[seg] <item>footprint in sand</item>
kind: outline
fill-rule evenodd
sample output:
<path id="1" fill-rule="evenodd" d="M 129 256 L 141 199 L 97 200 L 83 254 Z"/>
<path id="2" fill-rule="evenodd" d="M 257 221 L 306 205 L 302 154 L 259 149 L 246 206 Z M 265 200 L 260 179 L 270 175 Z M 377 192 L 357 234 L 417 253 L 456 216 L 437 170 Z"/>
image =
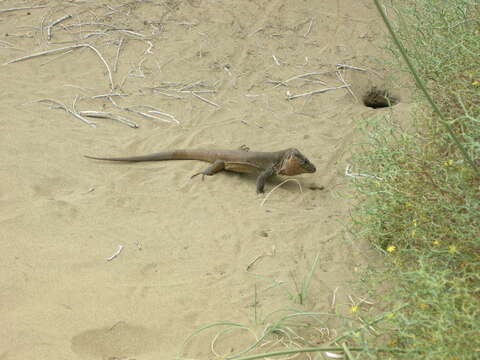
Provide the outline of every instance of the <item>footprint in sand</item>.
<path id="1" fill-rule="evenodd" d="M 71 346 L 74 353 L 86 358 L 113 359 L 117 358 L 122 359 L 131 358 L 146 353 L 160 350 L 162 345 L 159 341 L 161 338 L 160 334 L 153 330 L 144 327 L 131 325 L 125 322 L 121 321 L 112 326 L 96 329 L 86 330 L 73 337 L 71 341 Z"/>

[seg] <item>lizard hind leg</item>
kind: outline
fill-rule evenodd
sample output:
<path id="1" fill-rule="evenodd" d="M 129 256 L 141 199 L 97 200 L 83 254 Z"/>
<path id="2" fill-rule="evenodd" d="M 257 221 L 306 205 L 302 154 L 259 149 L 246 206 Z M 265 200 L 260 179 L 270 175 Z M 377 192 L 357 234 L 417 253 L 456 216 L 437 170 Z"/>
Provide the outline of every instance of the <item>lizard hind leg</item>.
<path id="1" fill-rule="evenodd" d="M 199 175 L 202 175 L 202 180 L 203 182 L 205 176 L 211 176 L 225 169 L 225 162 L 222 160 L 215 160 L 215 162 L 204 170 L 195 174 L 190 177 L 193 178 Z"/>

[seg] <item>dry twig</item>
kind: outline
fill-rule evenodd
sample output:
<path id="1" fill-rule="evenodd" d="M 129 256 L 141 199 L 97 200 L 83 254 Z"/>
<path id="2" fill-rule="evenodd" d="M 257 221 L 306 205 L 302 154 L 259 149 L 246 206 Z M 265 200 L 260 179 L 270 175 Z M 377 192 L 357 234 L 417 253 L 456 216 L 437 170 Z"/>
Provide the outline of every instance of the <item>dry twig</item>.
<path id="1" fill-rule="evenodd" d="M 303 193 L 303 191 L 300 182 L 296 179 L 287 179 L 285 180 L 273 188 L 265 197 L 262 201 L 260 206 L 263 206 L 272 193 L 277 189 L 287 182 L 292 181 L 297 183 L 299 187 L 301 193 Z"/>
<path id="2" fill-rule="evenodd" d="M 28 10 L 42 8 L 48 7 L 46 5 L 42 5 L 40 6 L 24 7 L 12 8 L 4 9 L 0 9 L 0 14 L 3 13 L 11 12 L 21 10 Z"/>
<path id="3" fill-rule="evenodd" d="M 48 50 L 37 53 L 10 60 L 2 65 L 6 65 L 22 61 L 41 56 L 55 54 L 64 51 L 72 49 L 84 48 L 88 48 L 95 52 L 104 64 L 107 70 L 110 83 L 111 90 L 115 89 L 114 88 L 114 84 L 112 74 L 108 64 L 101 54 L 96 48 L 89 44 L 80 44 L 54 49 Z"/>
<path id="4" fill-rule="evenodd" d="M 116 120 L 133 128 L 137 128 L 140 126 L 134 122 L 122 116 L 115 114 L 106 112 L 94 111 L 80 111 L 79 113 L 80 115 L 95 118 L 100 118 Z"/>
<path id="5" fill-rule="evenodd" d="M 309 92 L 296 95 L 291 95 L 287 94 L 287 100 L 291 100 L 297 98 L 311 95 L 328 92 L 329 91 L 344 88 L 351 86 L 349 85 L 342 85 L 342 86 L 326 88 L 317 90 L 314 90 Z"/>
<path id="6" fill-rule="evenodd" d="M 52 36 L 52 30 L 53 26 L 54 26 L 67 19 L 72 18 L 72 15 L 68 15 L 70 14 L 63 16 L 60 18 L 54 21 L 48 26 L 47 31 L 47 39 L 50 40 L 51 40 Z"/>
<path id="7" fill-rule="evenodd" d="M 35 102 L 50 103 L 48 104 L 55 105 L 54 109 L 55 108 L 58 108 L 63 110 L 91 126 L 96 126 L 96 123 L 90 121 L 79 114 L 75 111 L 75 109 L 71 110 L 64 104 L 56 100 L 45 98 L 47 99 L 42 99 L 34 101 Z M 74 105 L 76 101 L 76 99 L 75 98 Z"/>
<path id="8" fill-rule="evenodd" d="M 114 254 L 113 253 L 110 257 L 106 258 L 106 261 L 110 261 L 117 257 L 121 252 L 123 249 L 123 245 L 118 245 L 118 247 Z"/>

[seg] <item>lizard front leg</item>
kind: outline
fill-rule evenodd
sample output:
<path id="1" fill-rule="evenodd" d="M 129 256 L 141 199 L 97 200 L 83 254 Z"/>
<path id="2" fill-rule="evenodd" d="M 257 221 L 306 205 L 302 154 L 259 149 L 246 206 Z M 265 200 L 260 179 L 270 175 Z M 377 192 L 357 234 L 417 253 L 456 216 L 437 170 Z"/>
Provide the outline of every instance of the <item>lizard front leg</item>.
<path id="1" fill-rule="evenodd" d="M 202 175 L 202 181 L 203 181 L 205 176 L 211 176 L 225 169 L 225 162 L 222 160 L 216 160 L 214 163 L 201 172 L 195 174 L 190 177 L 192 178 L 196 176 L 201 175 Z"/>
<path id="2" fill-rule="evenodd" d="M 272 166 L 271 166 L 259 174 L 256 180 L 256 188 L 257 194 L 259 193 L 263 193 L 266 180 L 276 174 L 276 169 Z"/>

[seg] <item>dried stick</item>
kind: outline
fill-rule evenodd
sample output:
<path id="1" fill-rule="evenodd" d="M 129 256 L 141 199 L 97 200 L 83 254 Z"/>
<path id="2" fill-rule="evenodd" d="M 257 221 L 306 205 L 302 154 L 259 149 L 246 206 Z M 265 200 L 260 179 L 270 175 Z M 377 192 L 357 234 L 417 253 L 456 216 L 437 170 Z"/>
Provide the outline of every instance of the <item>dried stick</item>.
<path id="1" fill-rule="evenodd" d="M 53 54 L 67 50 L 74 49 L 83 48 L 87 47 L 94 51 L 104 64 L 107 70 L 109 78 L 110 84 L 111 89 L 113 90 L 114 86 L 112 74 L 108 65 L 104 58 L 96 48 L 89 44 L 80 44 L 55 49 L 47 50 L 42 52 L 36 53 L 18 58 L 8 61 L 2 65 L 6 65 L 22 61 L 40 56 Z"/>
<path id="2" fill-rule="evenodd" d="M 52 58 L 52 59 L 49 60 L 44 62 L 45 63 L 40 64 L 40 66 L 43 66 L 58 59 L 59 58 L 67 54 L 72 52 L 74 50 L 70 50 L 66 51 L 57 56 Z"/>
<path id="3" fill-rule="evenodd" d="M 192 91 L 191 94 L 203 101 L 213 106 L 220 108 L 221 106 L 203 97 L 199 95 L 194 91 Z"/>
<path id="4" fill-rule="evenodd" d="M 203 82 L 203 80 L 199 80 L 201 81 L 197 81 L 183 86 L 179 89 L 176 91 L 180 92 L 184 90 L 186 90 L 198 85 L 201 85 Z"/>
<path id="5" fill-rule="evenodd" d="M 295 76 L 283 81 L 271 81 L 278 83 L 274 86 L 277 87 L 281 85 L 287 86 L 286 85 L 287 83 L 293 80 L 302 78 L 315 75 L 319 75 L 323 73 L 319 72 L 309 72 L 311 73 L 307 73 Z M 326 85 L 326 83 L 320 80 L 317 81 L 321 83 L 321 84 Z"/>
<path id="6" fill-rule="evenodd" d="M 121 48 L 124 42 L 124 38 L 122 38 L 118 46 L 114 63 L 113 67 L 113 71 L 116 72 L 117 72 L 117 68 L 119 57 L 119 53 L 120 55 Z"/>
<path id="7" fill-rule="evenodd" d="M 372 175 L 360 173 L 354 173 L 350 172 L 351 166 L 349 163 L 346 167 L 345 172 L 345 176 L 350 177 L 356 178 L 359 177 L 367 177 L 374 178 L 381 181 L 382 180 L 383 180 L 382 178 Z"/>
<path id="8" fill-rule="evenodd" d="M 24 7 L 12 8 L 4 9 L 0 9 L 0 13 L 4 13 L 11 12 L 19 10 L 26 10 L 42 8 L 48 7 L 46 5 L 42 5 L 40 6 Z"/>
<path id="9" fill-rule="evenodd" d="M 316 90 L 311 91 L 309 92 L 296 95 L 287 95 L 287 100 L 290 100 L 301 97 L 306 96 L 322 93 L 327 92 L 333 90 L 349 87 L 351 86 L 349 85 L 342 85 L 342 86 L 327 88 Z"/>
<path id="10" fill-rule="evenodd" d="M 96 123 L 90 121 L 79 114 L 74 110 L 70 110 L 66 105 L 58 101 L 46 98 L 47 99 L 42 99 L 34 101 L 35 102 L 39 102 L 48 103 L 56 105 L 56 107 L 61 109 L 72 115 L 77 118 L 89 125 L 95 127 Z"/>
<path id="11" fill-rule="evenodd" d="M 273 188 L 265 197 L 262 201 L 260 206 L 263 206 L 266 201 L 273 192 L 278 188 L 287 182 L 292 181 L 296 182 L 298 185 L 301 193 L 303 193 L 303 191 L 300 182 L 296 179 L 287 179 L 285 180 Z"/>
<path id="12" fill-rule="evenodd" d="M 333 292 L 331 306 L 332 309 L 334 309 L 336 300 L 336 294 L 339 288 L 340 287 L 336 287 Z"/>
<path id="13" fill-rule="evenodd" d="M 137 128 L 140 126 L 134 122 L 122 116 L 116 114 L 104 112 L 96 111 L 81 111 L 78 113 L 82 116 L 85 116 L 95 118 L 100 118 L 116 120 L 133 128 Z"/>
<path id="14" fill-rule="evenodd" d="M 347 69 L 345 68 L 361 71 L 367 71 L 367 69 L 353 66 L 345 64 L 338 64 L 336 65 L 337 69 Z"/>
<path id="15" fill-rule="evenodd" d="M 303 36 L 305 39 L 308 36 L 311 30 L 313 23 L 313 21 L 315 20 L 311 19 L 309 25 L 309 26 L 306 32 Z"/>
<path id="16" fill-rule="evenodd" d="M 272 55 L 272 57 L 274 61 L 276 64 L 276 65 L 280 66 L 281 65 L 279 61 L 278 60 L 275 55 Z"/>
<path id="17" fill-rule="evenodd" d="M 356 95 L 355 95 L 351 89 L 349 84 L 347 84 L 343 77 L 343 76 L 340 71 L 337 70 L 336 73 L 337 77 L 344 85 L 349 86 L 346 89 L 352 96 L 356 101 L 358 104 L 359 100 Z"/>
<path id="18" fill-rule="evenodd" d="M 159 111 L 152 107 L 144 105 L 143 106 L 151 109 L 153 109 L 146 112 L 139 111 L 134 109 L 131 107 L 126 107 L 118 105 L 113 99 L 112 97 L 109 97 L 109 99 L 115 107 L 116 107 L 125 111 L 131 112 L 144 117 L 151 119 L 159 120 L 164 122 L 171 123 L 172 121 L 178 123 L 176 124 L 180 124 L 179 122 L 173 115 L 169 114 Z M 170 118 L 172 120 L 166 120 L 150 114 L 151 113 L 156 113 Z"/>
<path id="19" fill-rule="evenodd" d="M 118 247 L 114 254 L 113 253 L 110 257 L 106 258 L 106 261 L 110 261 L 117 257 L 121 252 L 123 249 L 123 245 L 118 245 Z"/>
<path id="20" fill-rule="evenodd" d="M 72 17 L 73 16 L 68 14 L 54 21 L 48 26 L 47 31 L 47 39 L 50 40 L 51 40 L 52 36 L 52 30 L 53 26 L 54 26 L 67 19 L 72 18 Z"/>

